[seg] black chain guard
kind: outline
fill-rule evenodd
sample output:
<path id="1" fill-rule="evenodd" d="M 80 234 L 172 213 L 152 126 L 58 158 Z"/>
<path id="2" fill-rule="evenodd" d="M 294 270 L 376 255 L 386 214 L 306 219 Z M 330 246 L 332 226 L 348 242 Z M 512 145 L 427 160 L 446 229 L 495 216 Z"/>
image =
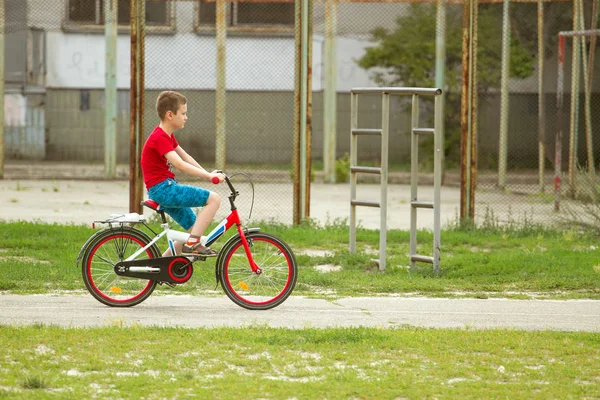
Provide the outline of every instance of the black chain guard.
<path id="1" fill-rule="evenodd" d="M 190 260 L 186 257 L 180 256 L 171 256 L 169 257 L 162 257 L 140 260 L 125 261 L 119 262 L 115 265 L 114 270 L 117 275 L 174 284 L 181 284 L 187 282 L 191 277 L 193 273 L 193 269 L 192 264 L 195 259 Z"/>

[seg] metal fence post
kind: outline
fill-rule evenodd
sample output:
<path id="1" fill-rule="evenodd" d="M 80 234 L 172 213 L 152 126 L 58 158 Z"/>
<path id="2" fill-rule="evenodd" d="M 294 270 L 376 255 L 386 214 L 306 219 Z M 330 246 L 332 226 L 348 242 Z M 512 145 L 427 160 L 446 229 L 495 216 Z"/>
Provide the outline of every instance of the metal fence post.
<path id="1" fill-rule="evenodd" d="M 226 62 L 226 50 L 227 8 L 229 3 L 225 0 L 216 0 L 216 40 L 217 62 L 216 69 L 217 73 L 216 80 L 215 98 L 216 106 L 216 134 L 215 155 L 216 153 L 215 167 L 220 170 L 225 170 L 226 158 Z"/>
<path id="2" fill-rule="evenodd" d="M 325 71 L 324 104 L 324 112 L 323 116 L 324 120 L 323 160 L 325 181 L 329 183 L 335 183 L 336 142 L 336 99 L 337 94 L 336 87 L 337 74 L 336 71 L 337 66 L 336 57 L 336 38 L 335 38 L 337 22 L 337 0 L 326 0 L 325 7 L 325 24 L 326 28 L 324 61 Z"/>
<path id="3" fill-rule="evenodd" d="M 104 111 L 105 115 L 104 138 L 105 147 L 104 156 L 104 163 L 105 178 L 115 179 L 116 175 L 117 123 L 117 80 L 116 76 L 117 72 L 117 15 L 118 0 L 105 0 L 104 9 L 105 17 L 106 21 L 105 26 L 105 37 L 106 49 L 105 70 Z"/>
<path id="4" fill-rule="evenodd" d="M 357 165 L 357 155 L 358 135 L 352 133 L 358 130 L 358 94 L 351 92 L 351 135 L 350 158 L 350 165 Z M 351 201 L 350 214 L 350 218 L 349 222 L 350 226 L 350 244 L 349 249 L 350 253 L 356 253 L 356 207 Z M 357 174 L 351 174 L 350 181 L 351 199 L 355 199 L 356 197 Z"/>
<path id="5" fill-rule="evenodd" d="M 5 52 L 5 0 L 0 0 L 0 53 L 1 57 L 0 62 L 0 179 L 4 179 L 5 157 L 5 144 L 4 121 L 4 101 L 5 79 L 4 73 L 5 67 L 5 60 L 4 56 Z"/>
<path id="6" fill-rule="evenodd" d="M 437 117 L 443 114 L 443 95 L 441 94 L 434 98 L 435 115 L 436 115 L 434 126 L 434 197 L 433 201 L 434 205 L 434 227 L 433 250 L 433 259 L 434 273 L 439 274 L 441 270 L 441 208 L 441 190 L 443 170 L 444 148 L 443 117 Z"/>
<path id="7" fill-rule="evenodd" d="M 417 254 L 417 242 L 416 238 L 417 226 L 417 209 L 414 205 L 417 201 L 418 173 L 418 148 L 419 136 L 415 133 L 415 129 L 419 127 L 419 95 L 412 95 L 411 118 L 411 149 L 410 153 L 411 171 L 411 200 L 410 223 L 410 255 Z M 415 266 L 415 260 L 410 259 L 411 266 Z"/>
<path id="8" fill-rule="evenodd" d="M 130 185 L 129 208 L 129 212 L 134 212 L 143 213 L 140 203 L 143 198 L 143 182 L 141 168 L 139 164 L 144 135 L 143 131 L 144 123 L 144 53 L 145 5 L 144 0 L 131 0 L 130 9 L 131 46 L 130 81 L 130 168 L 129 181 Z"/>
<path id="9" fill-rule="evenodd" d="M 381 149 L 380 182 L 380 238 L 379 249 L 380 253 L 379 260 L 379 271 L 385 271 L 386 267 L 387 221 L 387 203 L 388 181 L 388 165 L 389 143 L 389 118 L 390 97 L 389 93 L 385 92 L 382 95 Z"/>
<path id="10" fill-rule="evenodd" d="M 498 185 L 502 190 L 506 185 L 507 158 L 508 148 L 508 131 L 509 109 L 508 111 L 509 101 L 508 84 L 510 64 L 510 36 L 509 0 L 504 0 L 503 7 L 503 27 L 501 71 L 501 99 L 500 122 L 499 145 L 499 162 Z"/>
<path id="11" fill-rule="evenodd" d="M 544 87 L 543 81 L 544 73 L 545 45 L 543 40 L 544 24 L 544 0 L 538 0 L 538 21 L 537 25 L 538 29 L 538 91 L 538 127 L 539 132 L 538 137 L 538 159 L 539 181 L 539 190 L 542 194 L 545 190 L 545 183 L 544 179 L 545 171 L 545 110 Z"/>

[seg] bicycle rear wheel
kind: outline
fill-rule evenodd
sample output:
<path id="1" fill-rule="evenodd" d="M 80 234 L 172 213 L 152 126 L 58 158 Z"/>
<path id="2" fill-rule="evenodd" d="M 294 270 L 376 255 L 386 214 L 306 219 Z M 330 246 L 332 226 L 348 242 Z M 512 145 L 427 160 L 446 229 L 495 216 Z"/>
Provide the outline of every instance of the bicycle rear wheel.
<path id="1" fill-rule="evenodd" d="M 260 232 L 253 232 L 246 235 L 254 260 L 262 271 L 259 275 L 252 271 L 240 237 L 231 242 L 223 249 L 218 261 L 219 277 L 222 286 L 226 294 L 233 302 L 242 307 L 253 310 L 266 310 L 277 306 L 287 299 L 292 292 L 296 283 L 298 272 L 297 262 L 292 251 L 287 244 L 275 236 Z"/>
<path id="2" fill-rule="evenodd" d="M 82 276 L 86 287 L 93 297 L 104 304 L 115 307 L 129 307 L 139 304 L 151 295 L 156 286 L 156 281 L 120 276 L 115 273 L 114 268 L 117 263 L 126 259 L 145 246 L 152 240 L 143 232 L 129 227 L 120 227 L 118 228 L 109 228 L 98 233 L 95 239 L 90 242 L 82 257 Z M 153 245 L 140 254 L 136 259 L 143 259 L 161 257 L 160 251 L 157 246 Z"/>

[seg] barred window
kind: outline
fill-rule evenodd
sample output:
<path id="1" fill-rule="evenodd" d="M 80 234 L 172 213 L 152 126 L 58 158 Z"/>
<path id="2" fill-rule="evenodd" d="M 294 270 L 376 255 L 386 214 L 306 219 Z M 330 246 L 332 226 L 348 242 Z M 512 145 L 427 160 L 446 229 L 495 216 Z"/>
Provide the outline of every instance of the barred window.
<path id="1" fill-rule="evenodd" d="M 104 15 L 104 1 L 110 0 L 68 0 L 68 24 L 73 25 L 104 25 L 105 18 Z M 150 26 L 170 26 L 171 23 L 170 12 L 167 2 L 147 1 L 145 5 L 146 24 Z M 118 25 L 129 26 L 130 22 L 130 0 L 118 0 Z"/>
<path id="2" fill-rule="evenodd" d="M 232 27 L 249 28 L 278 28 L 284 31 L 292 30 L 294 26 L 295 15 L 294 2 L 278 3 L 261 3 L 241 2 L 239 3 L 229 3 L 227 11 L 227 25 Z M 198 18 L 200 28 L 214 28 L 216 19 L 216 2 L 200 2 L 198 9 L 199 13 Z"/>

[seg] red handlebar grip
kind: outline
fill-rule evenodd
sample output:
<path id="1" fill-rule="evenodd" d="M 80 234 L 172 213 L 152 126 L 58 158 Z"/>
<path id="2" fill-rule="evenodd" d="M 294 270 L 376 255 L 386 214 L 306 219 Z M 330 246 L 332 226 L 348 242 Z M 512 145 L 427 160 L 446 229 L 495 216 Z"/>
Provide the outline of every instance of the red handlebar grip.
<path id="1" fill-rule="evenodd" d="M 220 183 L 220 179 L 218 177 L 214 177 L 211 179 L 213 184 L 218 184 Z"/>

